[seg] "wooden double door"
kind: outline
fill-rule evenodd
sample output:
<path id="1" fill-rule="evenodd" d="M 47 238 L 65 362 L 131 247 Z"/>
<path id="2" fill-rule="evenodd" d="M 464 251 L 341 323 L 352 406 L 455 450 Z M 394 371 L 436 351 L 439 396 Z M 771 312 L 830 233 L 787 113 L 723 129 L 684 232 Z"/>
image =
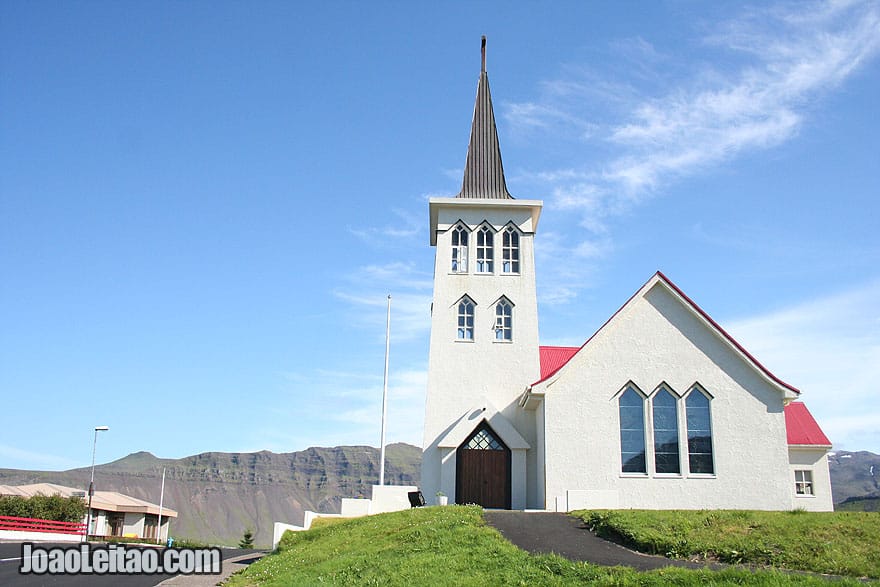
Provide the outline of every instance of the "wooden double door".
<path id="1" fill-rule="evenodd" d="M 477 504 L 486 508 L 511 509 L 511 451 L 484 420 L 456 451 L 456 504 Z"/>

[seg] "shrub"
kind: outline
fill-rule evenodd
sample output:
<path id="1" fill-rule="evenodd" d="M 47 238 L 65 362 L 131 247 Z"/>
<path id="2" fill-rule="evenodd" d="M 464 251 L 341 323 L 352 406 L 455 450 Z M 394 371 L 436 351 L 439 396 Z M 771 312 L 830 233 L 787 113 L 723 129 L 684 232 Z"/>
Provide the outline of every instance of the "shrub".
<path id="1" fill-rule="evenodd" d="M 87 506 L 83 499 L 78 497 L 63 497 L 58 494 L 48 496 L 40 494 L 27 498 L 20 496 L 0 496 L 0 515 L 67 522 L 81 522 L 87 511 Z"/>

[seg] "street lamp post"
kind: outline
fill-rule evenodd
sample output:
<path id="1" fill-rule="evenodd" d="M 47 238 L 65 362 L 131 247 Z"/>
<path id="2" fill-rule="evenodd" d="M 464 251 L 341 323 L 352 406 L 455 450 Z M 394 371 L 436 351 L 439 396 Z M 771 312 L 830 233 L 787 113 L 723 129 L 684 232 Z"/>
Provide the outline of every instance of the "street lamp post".
<path id="1" fill-rule="evenodd" d="M 88 504 L 88 516 L 85 537 L 86 541 L 88 540 L 88 536 L 91 529 L 92 521 L 92 498 L 94 494 L 94 481 L 95 463 L 96 445 L 98 433 L 100 431 L 109 431 L 109 426 L 98 426 L 94 428 L 93 453 L 92 458 L 90 482 L 88 492 L 89 497 Z"/>

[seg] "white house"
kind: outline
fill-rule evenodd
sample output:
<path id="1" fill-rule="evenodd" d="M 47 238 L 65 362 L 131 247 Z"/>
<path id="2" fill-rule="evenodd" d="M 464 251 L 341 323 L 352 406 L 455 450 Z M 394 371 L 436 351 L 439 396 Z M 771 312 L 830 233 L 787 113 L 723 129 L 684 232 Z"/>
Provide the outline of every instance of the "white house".
<path id="1" fill-rule="evenodd" d="M 581 348 L 539 346 L 534 247 L 542 201 L 513 199 L 506 188 L 486 69 L 484 37 L 482 65 L 461 193 L 453 198 L 430 198 L 430 244 L 436 248 L 421 487 L 428 497 L 441 490 L 454 503 L 476 503 L 493 508 L 568 510 L 590 508 L 832 510 L 833 506 L 826 453 L 832 446 L 798 397 L 800 392 L 771 373 L 665 276 L 657 271 Z"/>
<path id="2" fill-rule="evenodd" d="M 106 537 L 122 537 L 166 540 L 168 536 L 170 520 L 178 515 L 175 510 L 155 504 L 113 491 L 95 491 L 92 500 L 92 526 L 89 530 L 89 536 Z M 0 495 L 15 495 L 27 498 L 39 495 L 69 497 L 80 497 L 87 501 L 85 491 L 65 486 L 48 483 L 39 483 L 19 486 L 0 485 Z"/>

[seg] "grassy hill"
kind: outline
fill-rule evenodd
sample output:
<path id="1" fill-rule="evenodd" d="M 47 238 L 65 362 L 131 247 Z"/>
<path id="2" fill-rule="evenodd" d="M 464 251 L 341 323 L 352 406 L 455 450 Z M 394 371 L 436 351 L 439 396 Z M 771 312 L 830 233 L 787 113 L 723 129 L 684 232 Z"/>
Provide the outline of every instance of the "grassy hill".
<path id="1" fill-rule="evenodd" d="M 817 576 L 786 574 L 778 572 L 729 569 L 719 572 L 671 568 L 643 573 L 621 568 L 607 568 L 569 561 L 554 555 L 531 555 L 513 546 L 496 531 L 483 523 L 481 509 L 475 505 L 422 508 L 332 523 L 305 532 L 285 534 L 277 554 L 269 555 L 231 578 L 227 585 L 233 587 L 307 585 L 470 585 L 484 587 L 491 585 L 726 585 L 828 585 L 827 580 Z M 834 585 L 860 585 L 856 579 L 843 579 Z"/>
<path id="2" fill-rule="evenodd" d="M 378 483 L 379 449 L 363 446 L 343 446 L 330 448 L 314 448 L 292 453 L 225 453 L 211 452 L 178 459 L 160 459 L 147 452 L 136 453 L 96 468 L 96 488 L 104 490 L 113 490 L 159 504 L 162 470 L 166 468 L 165 505 L 177 511 L 180 517 L 172 523 L 172 536 L 195 539 L 212 544 L 236 545 L 247 527 L 254 530 L 257 545 L 270 546 L 272 539 L 272 526 L 275 521 L 301 523 L 304 510 L 338 512 L 342 497 L 369 496 L 372 484 Z M 421 450 L 408 444 L 392 444 L 386 448 L 386 483 L 418 485 Z M 0 469 L 0 484 L 16 485 L 43 482 L 87 488 L 90 470 L 83 468 L 60 472 Z"/>

